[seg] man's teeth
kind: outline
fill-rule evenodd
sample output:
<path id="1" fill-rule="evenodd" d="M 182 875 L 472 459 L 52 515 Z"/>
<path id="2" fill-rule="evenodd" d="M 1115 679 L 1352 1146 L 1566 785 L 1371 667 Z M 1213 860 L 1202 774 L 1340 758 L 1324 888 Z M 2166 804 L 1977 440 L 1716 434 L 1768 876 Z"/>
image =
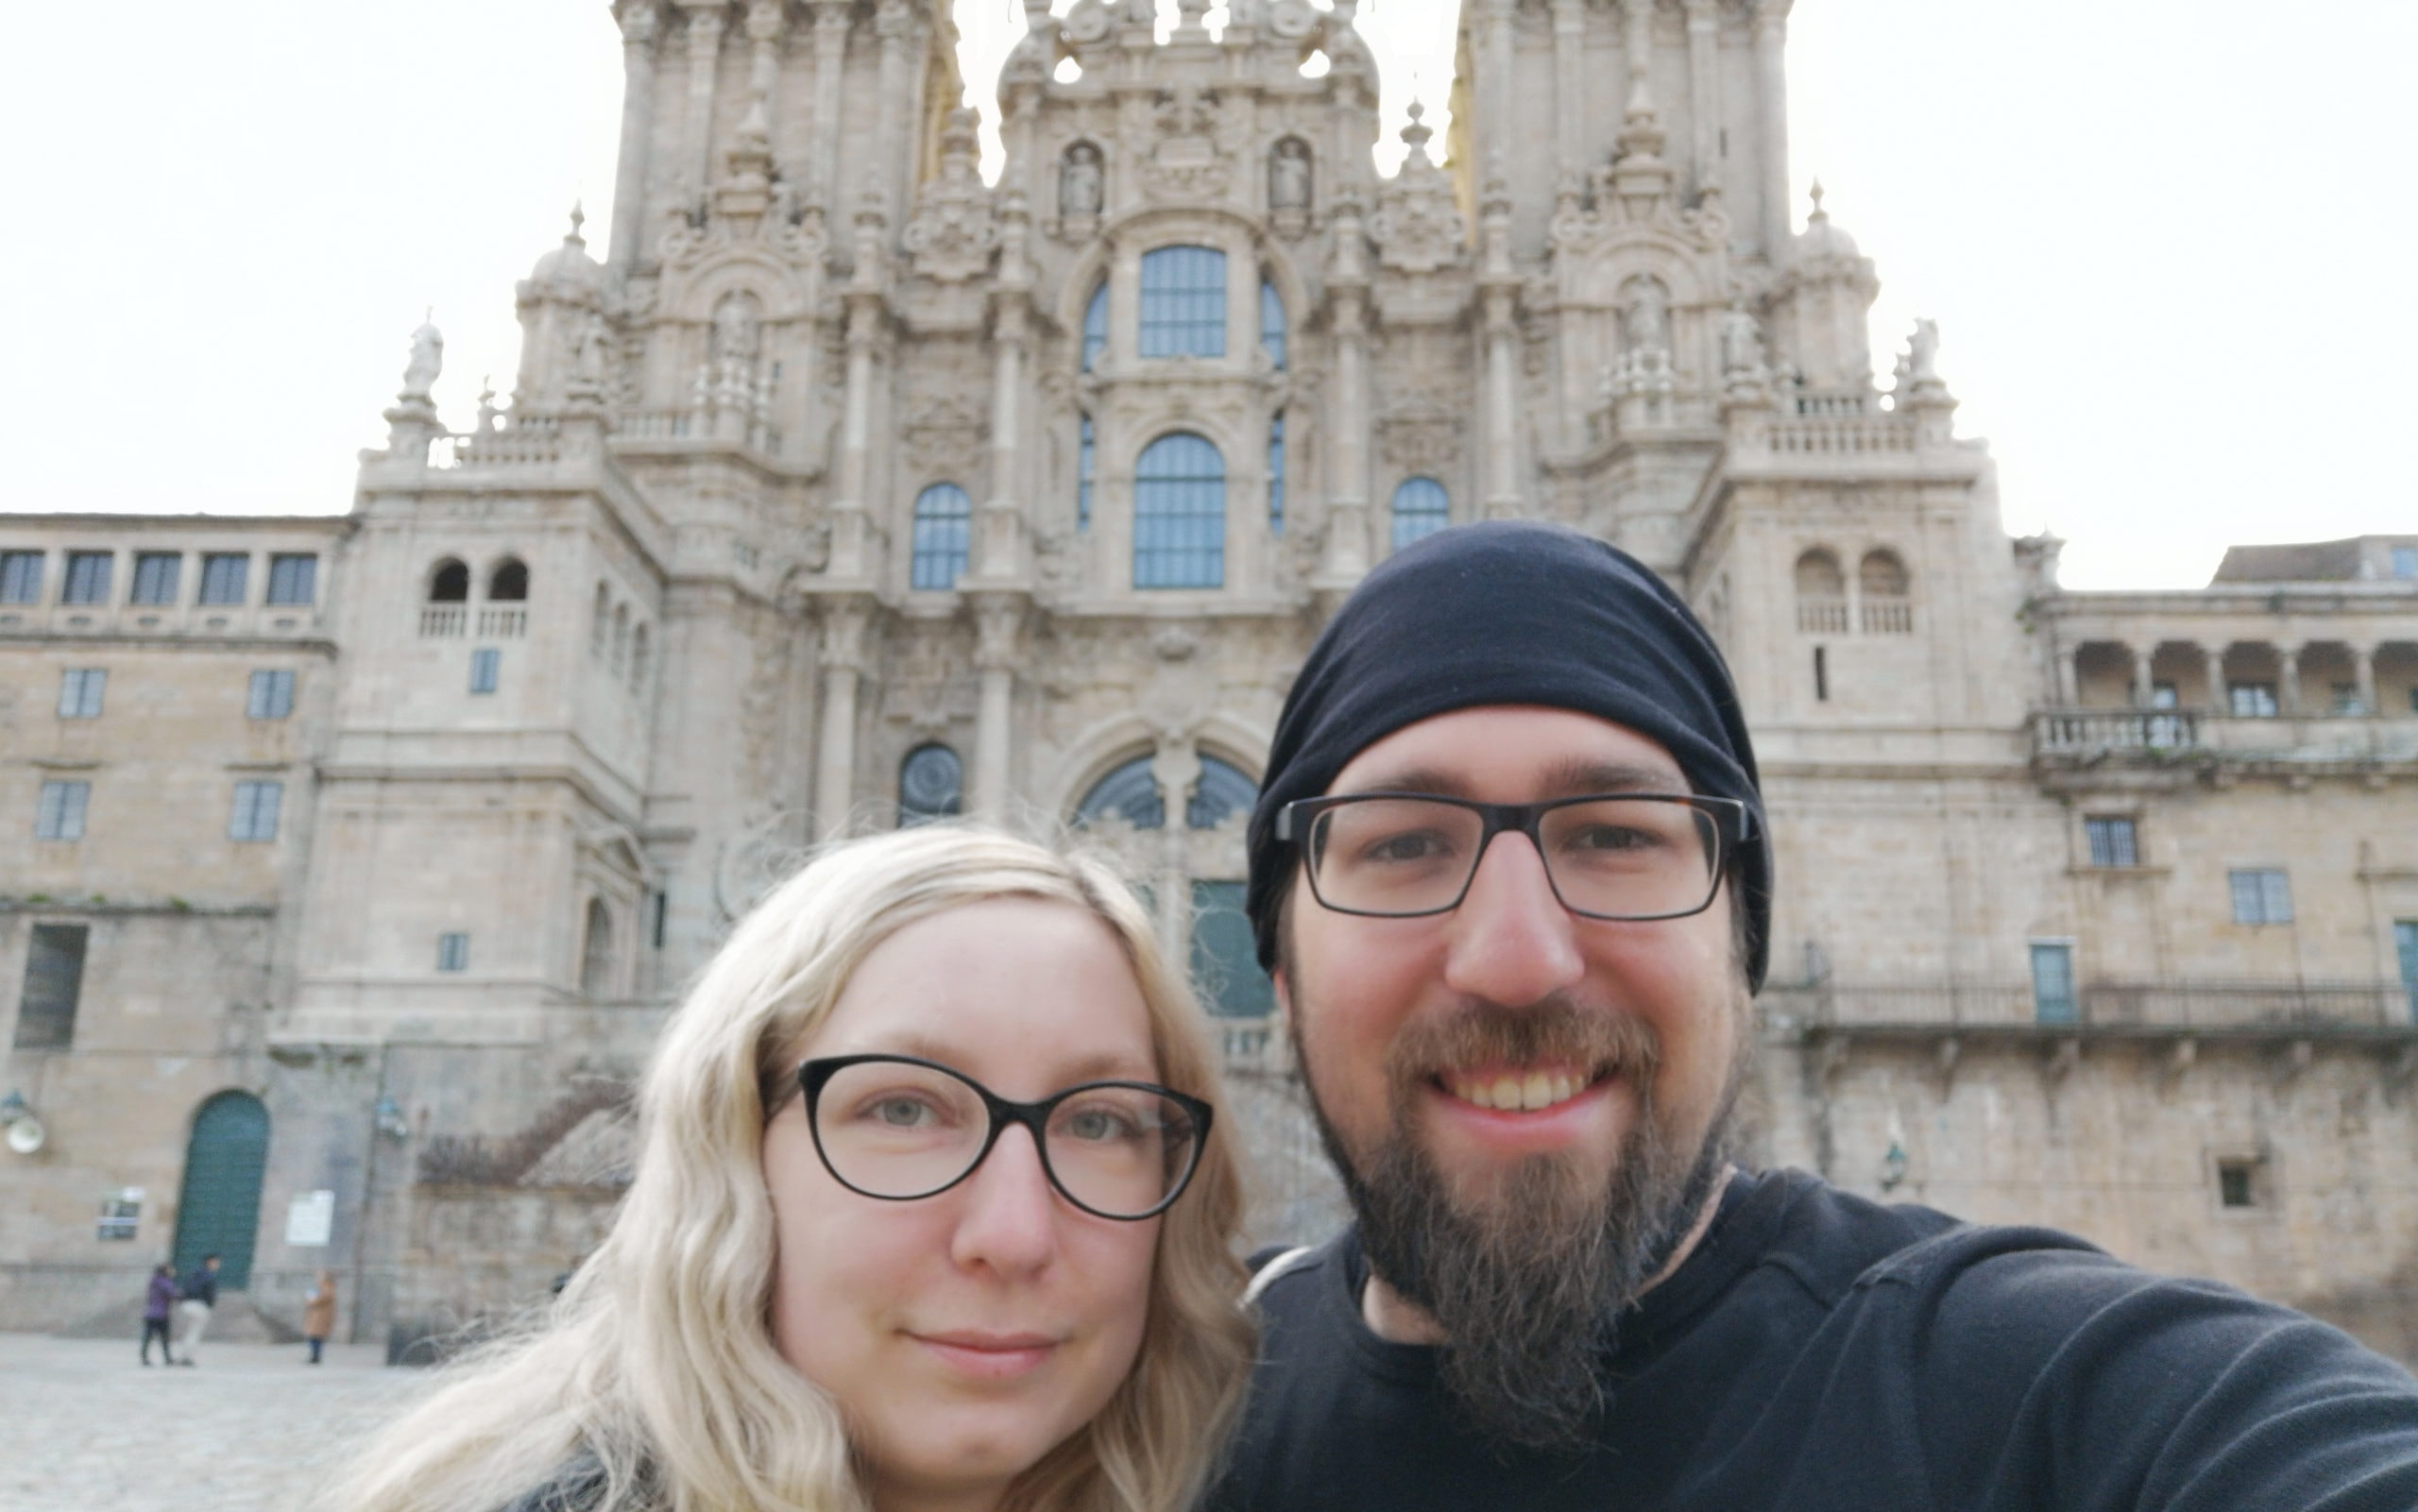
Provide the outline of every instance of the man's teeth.
<path id="1" fill-rule="evenodd" d="M 1586 1079 L 1557 1072 L 1532 1071 L 1524 1076 L 1505 1074 L 1484 1079 L 1449 1074 L 1444 1078 L 1447 1089 L 1456 1098 L 1485 1108 L 1500 1111 L 1535 1111 L 1564 1102 L 1590 1085 Z"/>

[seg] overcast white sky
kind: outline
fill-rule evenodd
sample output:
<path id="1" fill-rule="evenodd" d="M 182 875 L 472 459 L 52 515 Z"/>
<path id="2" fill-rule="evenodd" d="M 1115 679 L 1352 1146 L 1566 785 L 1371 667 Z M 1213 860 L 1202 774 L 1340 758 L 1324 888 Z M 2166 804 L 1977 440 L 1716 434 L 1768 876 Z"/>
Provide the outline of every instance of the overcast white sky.
<path id="1" fill-rule="evenodd" d="M 2077 587 L 2204 583 L 2225 543 L 2418 530 L 2418 490 L 2404 464 L 2418 356 L 2411 157 L 2418 152 L 2418 5 L 2406 0 L 1797 0 L 1790 44 L 1793 180 L 1822 179 L 1831 214 L 1880 265 L 1873 347 L 1883 373 L 1917 314 L 1940 320 L 1943 371 L 2001 463 L 2006 524 L 2068 536 L 2066 582 Z M 0 423 L 13 441 L 0 509 L 338 513 L 349 506 L 356 449 L 378 442 L 421 309 L 433 305 L 449 344 L 437 397 L 451 423 L 467 426 L 484 373 L 507 391 L 519 350 L 511 291 L 584 196 L 600 255 L 609 213 L 621 84 L 618 39 L 602 0 L 125 0 L 111 7 L 14 7 L 0 111 L 0 272 L 16 297 L 0 362 Z M 1381 63 L 1389 134 L 1416 88 L 1439 127 L 1450 75 L 1452 0 L 1375 0 L 1362 25 Z M 1012 26 L 1012 0 L 959 0 L 971 94 L 983 109 Z"/>

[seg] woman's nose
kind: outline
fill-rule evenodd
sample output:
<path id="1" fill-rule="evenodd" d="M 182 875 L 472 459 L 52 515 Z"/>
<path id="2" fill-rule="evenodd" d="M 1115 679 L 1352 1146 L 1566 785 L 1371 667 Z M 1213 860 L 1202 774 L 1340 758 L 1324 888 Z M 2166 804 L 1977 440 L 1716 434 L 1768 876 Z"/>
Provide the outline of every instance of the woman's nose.
<path id="1" fill-rule="evenodd" d="M 952 1255 L 961 1265 L 983 1266 L 1005 1273 L 1031 1272 L 1045 1266 L 1055 1254 L 1062 1208 L 1046 1172 L 1031 1130 L 1016 1124 L 1002 1130 L 989 1155 L 965 1182 L 961 1212 L 952 1241 Z"/>

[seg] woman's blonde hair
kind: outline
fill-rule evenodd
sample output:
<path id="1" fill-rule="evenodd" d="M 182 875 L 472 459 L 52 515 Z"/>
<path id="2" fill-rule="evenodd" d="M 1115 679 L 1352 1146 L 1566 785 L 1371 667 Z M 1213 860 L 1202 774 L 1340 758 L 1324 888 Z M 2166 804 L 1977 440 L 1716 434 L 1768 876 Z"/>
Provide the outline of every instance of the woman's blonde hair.
<path id="1" fill-rule="evenodd" d="M 1008 895 L 1061 901 L 1098 917 L 1119 940 L 1141 988 L 1163 1081 L 1217 1101 L 1217 1078 L 1195 1002 L 1163 957 L 1146 913 L 1122 880 L 1102 863 L 976 826 L 932 825 L 834 845 L 772 892 L 741 923 L 666 1025 L 639 1091 L 639 1146 L 633 1181 L 605 1240 L 571 1279 L 545 1325 L 463 1361 L 453 1381 L 379 1436 L 343 1486 L 337 1504 L 363 1512 L 493 1512 L 545 1483 L 577 1454 L 596 1461 L 601 1494 L 576 1499 L 584 1512 L 837 1512 L 868 1506 L 839 1410 L 777 1353 L 768 1325 L 776 1232 L 759 1162 L 768 1101 L 786 1095 L 790 1053 L 820 1026 L 865 955 L 902 926 L 956 906 Z M 1218 1118 L 1186 1193 L 1161 1219 L 1148 1320 L 1134 1368 L 1098 1418 L 1016 1481 L 1006 1502 L 1011 1508 L 1162 1512 L 1189 1503 L 1229 1425 L 1251 1364 L 1252 1332 L 1236 1302 L 1244 1277 L 1233 1249 L 1243 1210 L 1231 1120 Z"/>

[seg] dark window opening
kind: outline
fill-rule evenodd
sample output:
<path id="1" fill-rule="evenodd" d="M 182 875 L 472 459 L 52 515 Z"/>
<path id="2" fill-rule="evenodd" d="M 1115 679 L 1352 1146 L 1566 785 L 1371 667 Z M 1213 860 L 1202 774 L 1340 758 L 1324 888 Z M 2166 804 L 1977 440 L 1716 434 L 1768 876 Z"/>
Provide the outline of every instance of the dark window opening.
<path id="1" fill-rule="evenodd" d="M 64 1049 L 72 1045 L 89 932 L 85 926 L 36 925 L 32 929 L 14 1042 L 18 1049 Z"/>
<path id="2" fill-rule="evenodd" d="M 2254 1163 L 2246 1160 L 2226 1160 L 2218 1162 L 2217 1172 L 2221 1206 L 2231 1209 L 2242 1209 L 2255 1207 Z"/>
<path id="3" fill-rule="evenodd" d="M 900 828 L 960 815 L 962 811 L 963 763 L 955 751 L 946 745 L 934 743 L 922 746 L 908 754 L 900 769 L 898 807 Z"/>
<path id="4" fill-rule="evenodd" d="M 519 603 L 528 600 L 529 570 L 525 564 L 516 558 L 506 558 L 493 569 L 487 598 L 492 602 L 506 603 Z"/>
<path id="5" fill-rule="evenodd" d="M 467 565 L 455 559 L 447 559 L 439 564 L 433 572 L 428 598 L 430 603 L 466 603 L 469 595 L 470 575 Z"/>
<path id="6" fill-rule="evenodd" d="M 1813 653 L 1813 671 L 1816 702 L 1829 702 L 1830 690 L 1827 664 L 1827 648 L 1815 647 Z"/>

